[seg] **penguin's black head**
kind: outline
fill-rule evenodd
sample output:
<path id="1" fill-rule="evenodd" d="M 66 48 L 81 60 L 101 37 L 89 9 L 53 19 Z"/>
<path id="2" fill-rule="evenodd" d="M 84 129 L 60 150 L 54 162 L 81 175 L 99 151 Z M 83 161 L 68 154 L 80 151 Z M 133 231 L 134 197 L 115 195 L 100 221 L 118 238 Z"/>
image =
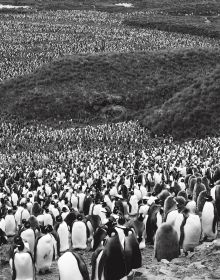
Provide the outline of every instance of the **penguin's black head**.
<path id="1" fill-rule="evenodd" d="M 63 220 L 61 215 L 58 215 L 56 218 L 56 222 L 61 223 Z"/>
<path id="2" fill-rule="evenodd" d="M 205 197 L 205 201 L 209 202 L 213 201 L 213 197 L 210 195 Z"/>
<path id="3" fill-rule="evenodd" d="M 76 218 L 77 218 L 78 221 L 82 221 L 83 219 L 82 215 L 80 214 L 78 214 Z"/>
<path id="4" fill-rule="evenodd" d="M 51 233 L 53 231 L 53 227 L 51 225 L 47 225 L 46 227 L 46 231 L 47 233 Z"/>
<path id="5" fill-rule="evenodd" d="M 118 234 L 115 228 L 113 227 L 108 227 L 107 231 L 107 235 L 110 237 L 112 237 L 118 235 Z"/>
<path id="6" fill-rule="evenodd" d="M 16 236 L 14 239 L 15 246 L 17 247 L 19 251 L 22 251 L 24 248 L 24 243 L 21 237 L 20 236 Z"/>
<path id="7" fill-rule="evenodd" d="M 144 219 L 144 214 L 142 213 L 140 213 L 137 219 L 138 221 L 142 222 Z"/>
<path id="8" fill-rule="evenodd" d="M 30 222 L 28 221 L 26 221 L 24 225 L 25 228 L 28 229 L 31 227 Z"/>
<path id="9" fill-rule="evenodd" d="M 120 216 L 118 220 L 118 224 L 120 225 L 124 225 L 126 221 L 124 217 L 122 216 Z"/>

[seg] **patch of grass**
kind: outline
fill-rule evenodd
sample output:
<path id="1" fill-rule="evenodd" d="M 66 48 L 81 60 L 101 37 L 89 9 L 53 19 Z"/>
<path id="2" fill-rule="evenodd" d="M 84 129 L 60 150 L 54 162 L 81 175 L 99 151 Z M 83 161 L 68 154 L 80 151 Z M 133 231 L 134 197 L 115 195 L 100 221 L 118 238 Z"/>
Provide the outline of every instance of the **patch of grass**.
<path id="1" fill-rule="evenodd" d="M 220 17 L 209 17 L 209 18 L 201 16 L 194 16 L 190 15 L 186 16 L 178 16 L 166 15 L 157 14 L 153 15 L 146 15 L 141 17 L 139 16 L 129 17 L 124 20 L 124 24 L 131 27 L 142 28 L 155 29 L 163 31 L 174 32 L 185 34 L 195 35 L 208 37 L 213 38 L 220 38 Z"/>
<path id="2" fill-rule="evenodd" d="M 103 54 L 69 56 L 63 59 L 57 60 L 37 70 L 33 74 L 26 75 L 4 82 L 0 86 L 0 112 L 27 120 L 37 120 L 41 121 L 73 119 L 78 122 L 99 122 L 134 119 L 144 120 L 147 126 L 152 123 L 151 129 L 155 124 L 152 119 L 147 119 L 153 112 L 159 110 L 164 103 L 175 97 L 176 93 L 180 92 L 194 84 L 198 77 L 205 78 L 220 62 L 220 54 L 219 50 L 186 49 L 171 51 Z M 164 122 L 170 123 L 170 118 L 164 118 Z"/>

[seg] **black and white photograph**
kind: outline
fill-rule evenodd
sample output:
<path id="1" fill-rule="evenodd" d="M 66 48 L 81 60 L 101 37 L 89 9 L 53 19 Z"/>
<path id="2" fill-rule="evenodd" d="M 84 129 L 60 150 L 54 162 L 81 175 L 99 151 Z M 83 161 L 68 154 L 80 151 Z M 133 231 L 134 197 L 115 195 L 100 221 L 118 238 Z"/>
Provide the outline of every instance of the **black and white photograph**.
<path id="1" fill-rule="evenodd" d="M 0 280 L 205 280 L 220 279 L 220 0 L 0 0 Z"/>

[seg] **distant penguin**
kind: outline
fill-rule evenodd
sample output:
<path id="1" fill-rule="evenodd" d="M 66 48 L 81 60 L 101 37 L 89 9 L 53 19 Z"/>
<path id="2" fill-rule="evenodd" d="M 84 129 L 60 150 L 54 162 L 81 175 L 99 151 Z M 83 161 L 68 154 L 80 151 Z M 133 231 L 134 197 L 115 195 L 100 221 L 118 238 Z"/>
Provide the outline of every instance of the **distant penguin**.
<path id="1" fill-rule="evenodd" d="M 23 241 L 27 242 L 29 245 L 30 251 L 33 257 L 34 255 L 35 239 L 35 233 L 33 229 L 31 227 L 29 222 L 27 221 L 24 226 L 26 227 L 21 231 L 23 232 L 20 232 L 20 235 Z"/>
<path id="2" fill-rule="evenodd" d="M 187 202 L 188 197 L 186 191 L 180 190 L 182 191 L 178 192 L 177 196 L 182 196 Z"/>
<path id="3" fill-rule="evenodd" d="M 206 240 L 211 241 L 217 237 L 218 229 L 218 216 L 216 207 L 215 202 L 214 202 L 212 197 L 211 196 L 207 196 L 206 199 L 202 212 L 201 220 L 202 224 L 203 241 L 204 240 Z"/>
<path id="4" fill-rule="evenodd" d="M 75 252 L 68 252 L 70 251 L 66 252 L 58 259 L 58 265 L 60 280 L 76 280 L 74 279 L 81 280 L 90 280 L 89 275 L 87 267 L 84 261 L 80 255 Z"/>
<path id="5" fill-rule="evenodd" d="M 54 252 L 53 238 L 49 232 L 48 234 L 47 227 L 43 227 L 42 230 L 43 235 L 36 240 L 35 247 L 35 251 L 34 255 L 35 259 L 35 264 L 37 272 L 41 273 L 45 273 L 49 271 L 51 271 L 50 270 L 52 263 Z"/>
<path id="6" fill-rule="evenodd" d="M 194 187 L 193 194 L 193 200 L 197 202 L 198 197 L 201 192 L 205 190 L 206 190 L 206 188 L 204 184 L 202 182 L 202 178 L 200 177 L 198 177 L 196 183 Z"/>
<path id="7" fill-rule="evenodd" d="M 188 252 L 188 251 L 193 252 L 195 247 L 199 245 L 199 243 L 201 236 L 201 222 L 199 216 L 191 212 L 189 212 L 191 210 L 188 210 L 188 214 L 187 212 L 185 212 L 184 219 L 181 226 L 180 231 L 181 232 L 180 237 L 180 245 L 183 250 L 183 251 L 186 255 Z"/>
<path id="8" fill-rule="evenodd" d="M 14 236 L 16 233 L 17 228 L 15 218 L 13 214 L 13 212 L 10 208 L 10 210 L 8 210 L 8 214 L 5 217 L 5 232 L 8 237 Z"/>
<path id="9" fill-rule="evenodd" d="M 60 252 L 62 253 L 66 251 L 70 248 L 69 241 L 69 232 L 68 227 L 65 221 L 64 222 L 62 218 L 60 215 L 56 217 L 56 221 L 57 223 L 54 228 L 57 233 L 59 237 L 60 243 Z"/>
<path id="10" fill-rule="evenodd" d="M 142 265 L 142 257 L 138 242 L 135 234 L 131 229 L 127 228 L 124 232 L 125 232 L 124 251 L 126 263 L 127 270 L 127 274 L 128 274 L 134 269 L 140 268 Z"/>
<path id="11" fill-rule="evenodd" d="M 15 245 L 15 249 L 14 249 L 12 257 L 9 262 L 12 270 L 12 278 L 13 280 L 20 279 L 35 279 L 35 269 L 33 259 L 30 252 L 26 249 L 24 243 L 20 237 L 18 237 L 17 242 Z"/>
<path id="12" fill-rule="evenodd" d="M 121 279 L 127 275 L 127 272 L 125 256 L 124 251 L 122 247 L 120 242 L 119 237 L 115 229 L 112 228 L 108 233 L 108 237 L 109 236 L 107 240 L 100 259 L 98 269 L 98 279 L 110 280 L 117 279 Z"/>
<path id="13" fill-rule="evenodd" d="M 170 261 L 175 258 L 177 258 L 180 254 L 179 242 L 177 233 L 173 227 L 173 226 L 167 223 L 163 223 L 158 229 L 156 233 L 155 239 L 154 250 L 154 255 L 157 260 L 157 261 L 161 261 L 163 259 Z"/>
<path id="14" fill-rule="evenodd" d="M 87 240 L 88 230 L 85 223 L 82 220 L 82 215 L 80 214 L 77 215 L 77 220 L 73 223 L 71 237 L 72 241 L 72 245 L 73 249 L 86 249 L 87 247 Z"/>
<path id="15" fill-rule="evenodd" d="M 206 202 L 207 192 L 206 190 L 202 191 L 201 191 L 197 199 L 197 206 L 198 212 L 199 212 L 201 213 L 203 209 L 205 202 Z"/>
<path id="16" fill-rule="evenodd" d="M 193 195 L 194 187 L 197 181 L 196 177 L 193 175 L 189 178 L 189 184 L 188 193 L 189 195 Z"/>

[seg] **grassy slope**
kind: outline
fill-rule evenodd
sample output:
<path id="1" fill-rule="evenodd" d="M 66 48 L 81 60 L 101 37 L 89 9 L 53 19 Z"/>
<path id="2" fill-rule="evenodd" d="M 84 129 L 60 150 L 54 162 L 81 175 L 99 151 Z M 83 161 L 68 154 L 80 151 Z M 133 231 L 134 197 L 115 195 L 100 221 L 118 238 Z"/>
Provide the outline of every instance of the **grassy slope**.
<path id="1" fill-rule="evenodd" d="M 105 121 L 107 117 L 112 120 L 122 120 L 137 117 L 141 119 L 145 119 L 147 125 L 152 124 L 152 119 L 148 118 L 152 111 L 161 108 L 162 104 L 171 98 L 175 98 L 175 94 L 182 91 L 194 84 L 198 77 L 205 78 L 220 62 L 220 52 L 215 50 L 177 50 L 175 51 L 163 51 L 155 53 L 146 52 L 125 54 L 104 54 L 71 56 L 64 59 L 55 61 L 52 63 L 43 67 L 32 74 L 20 77 L 0 84 L 0 111 L 21 117 L 27 119 L 34 119 L 45 120 L 51 118 L 85 120 L 88 118 L 94 121 Z"/>
<path id="2" fill-rule="evenodd" d="M 177 93 L 162 105 L 159 109 L 154 111 L 151 115 L 147 115 L 142 123 L 152 128 L 151 129 L 158 134 L 169 133 L 177 138 L 194 137 L 210 135 L 219 135 L 220 129 L 220 110 L 219 112 L 220 104 L 220 64 L 215 70 L 208 75 L 205 79 L 199 78 L 190 86 Z"/>

